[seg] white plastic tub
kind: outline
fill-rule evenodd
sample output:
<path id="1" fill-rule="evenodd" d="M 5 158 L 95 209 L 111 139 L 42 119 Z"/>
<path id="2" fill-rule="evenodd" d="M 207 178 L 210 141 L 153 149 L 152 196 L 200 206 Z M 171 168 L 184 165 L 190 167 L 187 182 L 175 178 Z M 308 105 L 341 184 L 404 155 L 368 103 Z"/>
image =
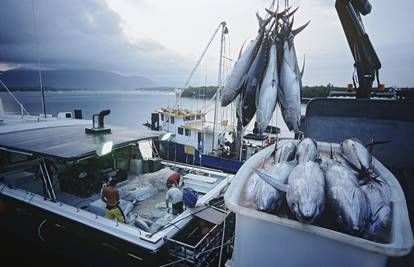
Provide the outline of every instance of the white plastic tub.
<path id="1" fill-rule="evenodd" d="M 240 204 L 240 198 L 246 183 L 251 177 L 253 168 L 257 167 L 274 151 L 274 145 L 258 153 L 248 160 L 237 173 L 225 195 L 225 202 L 228 208 L 236 214 L 236 227 L 233 257 L 233 266 L 237 267 L 266 266 L 281 266 L 285 267 L 294 266 L 362 266 L 366 267 L 377 266 L 385 266 L 389 256 L 396 257 L 409 254 L 413 245 L 413 237 L 409 220 L 404 194 L 396 178 L 377 160 L 373 159 L 374 171 L 382 176 L 391 186 L 391 197 L 393 204 L 393 218 L 390 236 L 390 243 L 384 244 L 371 241 L 313 225 L 305 225 L 294 220 L 286 219 L 245 207 Z M 321 153 L 329 153 L 331 144 L 323 143 L 318 143 Z M 333 144 L 334 150 L 339 150 L 339 145 Z"/>

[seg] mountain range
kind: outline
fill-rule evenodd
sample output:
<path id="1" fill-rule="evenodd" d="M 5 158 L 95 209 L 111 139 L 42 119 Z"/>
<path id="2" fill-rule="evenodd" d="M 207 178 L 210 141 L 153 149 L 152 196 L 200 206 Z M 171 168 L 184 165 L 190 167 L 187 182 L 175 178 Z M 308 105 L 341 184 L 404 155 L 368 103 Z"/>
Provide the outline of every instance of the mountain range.
<path id="1" fill-rule="evenodd" d="M 154 87 L 157 85 L 153 81 L 145 77 L 139 76 L 123 76 L 112 72 L 92 70 L 43 70 L 42 75 L 43 86 L 46 88 L 61 89 L 75 89 L 98 90 L 130 90 L 144 88 Z M 11 89 L 39 88 L 39 74 L 37 70 L 21 69 L 13 69 L 0 73 L 0 79 Z"/>

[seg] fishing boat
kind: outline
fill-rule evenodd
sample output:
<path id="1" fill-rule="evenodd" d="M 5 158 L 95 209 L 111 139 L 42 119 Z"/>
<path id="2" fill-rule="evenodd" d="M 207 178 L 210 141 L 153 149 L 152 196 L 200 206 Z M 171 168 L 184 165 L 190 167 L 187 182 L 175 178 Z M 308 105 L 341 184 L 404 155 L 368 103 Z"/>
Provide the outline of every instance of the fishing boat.
<path id="1" fill-rule="evenodd" d="M 74 119 L 71 112 L 60 113 L 59 117 L 20 115 L 0 115 L 0 221 L 2 232 L 2 242 L 7 248 L 8 258 L 27 256 L 27 262 L 39 261 L 48 266 L 54 264 L 90 266 L 157 266 L 168 263 L 178 251 L 169 249 L 178 237 L 181 245 L 189 251 L 196 248 L 205 250 L 222 242 L 223 223 L 230 214 L 221 206 L 219 199 L 231 181 L 232 175 L 218 171 L 169 162 L 161 162 L 155 148 L 162 133 L 158 132 L 104 125 L 104 117 L 111 112 L 107 110 L 94 115 L 92 120 Z M 172 216 L 165 207 L 166 179 L 171 173 L 169 167 L 180 168 L 183 174 L 181 181 L 183 188 L 190 187 L 198 192 L 199 198 L 195 208 L 188 208 L 178 216 Z M 105 218 L 105 204 L 99 195 L 103 182 L 110 177 L 117 179 L 121 207 L 126 219 L 125 223 Z M 199 258 L 196 252 L 188 259 L 202 263 L 218 255 L 216 250 Z M 198 224 L 202 217 L 209 226 L 209 232 L 198 236 Z M 182 237 L 184 229 L 193 241 L 201 242 L 198 246 L 184 246 L 188 240 Z M 232 238 L 228 233 L 224 242 Z M 207 243 L 201 240 L 212 241 Z"/>
<path id="2" fill-rule="evenodd" d="M 197 166 L 201 166 L 220 170 L 235 174 L 242 165 L 244 161 L 271 143 L 277 138 L 280 132 L 279 128 L 269 125 L 263 134 L 259 134 L 256 128 L 252 129 L 244 129 L 238 128 L 237 120 L 234 111 L 231 118 L 226 118 L 219 115 L 225 112 L 219 107 L 223 88 L 224 66 L 224 61 L 229 58 L 225 56 L 225 51 L 226 37 L 229 32 L 226 22 L 221 22 L 211 37 L 207 45 L 192 71 L 184 86 L 180 89 L 175 89 L 176 99 L 175 105 L 171 107 L 163 107 L 156 110 L 151 114 L 151 121 L 143 125 L 154 131 L 158 131 L 169 133 L 161 142 L 161 148 L 160 155 L 167 160 L 176 161 Z M 219 66 L 219 73 L 217 91 L 212 100 L 214 103 L 214 114 L 213 121 L 209 121 L 207 117 L 208 112 L 204 109 L 194 110 L 185 109 L 180 104 L 183 93 L 188 87 L 193 76 L 203 59 L 207 51 L 221 29 L 221 39 Z"/>

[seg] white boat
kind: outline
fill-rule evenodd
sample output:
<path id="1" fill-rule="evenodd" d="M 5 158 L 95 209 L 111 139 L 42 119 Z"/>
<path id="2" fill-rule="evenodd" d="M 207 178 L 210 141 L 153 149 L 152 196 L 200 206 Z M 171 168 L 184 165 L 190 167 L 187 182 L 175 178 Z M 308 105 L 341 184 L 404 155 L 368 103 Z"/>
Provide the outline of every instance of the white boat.
<path id="1" fill-rule="evenodd" d="M 54 251 L 59 255 L 71 252 L 71 260 L 85 264 L 112 266 L 157 266 L 168 263 L 170 254 L 167 245 L 183 229 L 194 227 L 195 214 L 214 209 L 226 218 L 229 212 L 209 207 L 209 202 L 221 195 L 231 181 L 232 176 L 218 171 L 210 170 L 169 162 L 161 162 L 152 146 L 159 138 L 160 132 L 147 131 L 113 126 L 109 128 L 103 125 L 103 117 L 95 116 L 102 124 L 92 126 L 91 121 L 68 118 L 71 113 L 65 113 L 65 118 L 11 115 L 0 115 L 0 205 L 1 229 L 10 229 L 4 238 L 11 248 L 29 244 L 28 250 L 39 248 L 39 253 L 46 251 Z M 182 180 L 184 187 L 192 186 L 196 183 L 199 189 L 198 210 L 188 209 L 178 216 L 172 216 L 162 205 L 165 201 L 165 182 L 171 171 L 164 166 L 180 167 L 186 174 Z M 105 205 L 100 198 L 99 194 L 103 179 L 109 176 L 115 176 L 120 182 L 118 188 L 121 196 L 120 205 L 128 220 L 125 224 L 104 217 Z M 146 160 L 155 162 L 148 172 L 142 166 Z M 21 255 L 22 251 L 9 249 L 17 255 Z M 49 255 L 45 261 L 52 260 Z"/>

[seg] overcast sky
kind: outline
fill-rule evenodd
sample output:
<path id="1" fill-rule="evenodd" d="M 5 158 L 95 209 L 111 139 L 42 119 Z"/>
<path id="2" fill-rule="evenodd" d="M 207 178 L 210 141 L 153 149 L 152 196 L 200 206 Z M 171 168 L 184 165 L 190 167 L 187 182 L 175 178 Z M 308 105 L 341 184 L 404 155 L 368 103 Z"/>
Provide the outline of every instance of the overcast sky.
<path id="1" fill-rule="evenodd" d="M 227 43 L 229 58 L 235 58 L 243 42 L 255 37 L 257 30 L 256 10 L 264 15 L 264 7 L 268 7 L 272 0 L 90 0 L 0 0 L 0 69 L 35 66 L 37 61 L 37 46 L 43 68 L 94 69 L 112 71 L 127 75 L 142 75 L 154 80 L 158 85 L 182 86 L 213 32 L 221 21 L 226 21 L 230 32 Z M 306 53 L 306 69 L 304 79 L 304 85 L 315 85 L 331 83 L 343 87 L 352 80 L 353 61 L 341 26 L 334 7 L 335 0 L 290 0 L 291 5 L 301 6 L 295 18 L 295 25 L 299 26 L 311 19 L 309 27 L 295 39 L 300 65 Z M 414 23 L 410 23 L 414 2 L 407 0 L 390 1 L 384 0 L 371 0 L 373 7 L 372 13 L 364 19 L 366 28 L 382 62 L 381 81 L 388 86 L 414 86 Z M 192 81 L 191 85 L 217 84 L 219 44 L 219 38 L 217 38 Z M 33 19 L 32 1 L 34 3 L 35 23 Z"/>

